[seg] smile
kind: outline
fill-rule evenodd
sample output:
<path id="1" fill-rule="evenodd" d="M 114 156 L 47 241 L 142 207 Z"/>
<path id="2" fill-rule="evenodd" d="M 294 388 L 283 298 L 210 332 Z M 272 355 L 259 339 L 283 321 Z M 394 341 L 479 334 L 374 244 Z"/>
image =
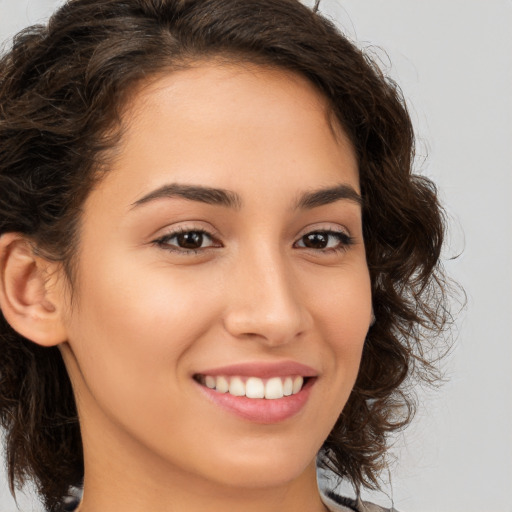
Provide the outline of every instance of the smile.
<path id="1" fill-rule="evenodd" d="M 307 403 L 312 389 L 320 376 L 318 370 L 306 365 L 289 360 L 277 362 L 247 362 L 201 370 L 193 375 L 193 379 L 202 395 L 213 405 L 246 421 L 262 424 L 273 424 L 289 420 L 300 413 Z"/>
<path id="2" fill-rule="evenodd" d="M 253 399 L 263 399 L 272 400 L 279 399 L 299 393 L 304 385 L 304 378 L 301 376 L 272 377 L 266 379 L 253 376 L 229 376 L 221 375 L 217 376 L 207 375 L 196 375 L 195 378 L 200 384 L 219 393 L 226 393 L 238 397 L 245 397 Z"/>

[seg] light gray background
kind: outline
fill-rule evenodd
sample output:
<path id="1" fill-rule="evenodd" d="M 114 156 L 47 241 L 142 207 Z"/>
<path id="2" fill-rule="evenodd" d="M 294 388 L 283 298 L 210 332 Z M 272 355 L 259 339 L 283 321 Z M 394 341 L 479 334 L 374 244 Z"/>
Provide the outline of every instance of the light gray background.
<path id="1" fill-rule="evenodd" d="M 468 296 L 468 307 L 458 320 L 458 342 L 447 368 L 450 380 L 439 392 L 421 394 L 421 411 L 414 425 L 398 440 L 395 452 L 398 461 L 392 471 L 392 492 L 396 509 L 406 512 L 512 512 L 512 338 L 510 331 L 512 307 L 512 0 L 324 0 L 321 8 L 363 46 L 384 48 L 389 58 L 377 48 L 376 54 L 400 84 L 409 103 L 418 136 L 418 168 L 439 184 L 444 202 L 452 218 L 451 246 L 446 251 L 447 258 L 465 250 L 459 259 L 445 263 L 448 271 L 463 284 Z M 43 19 L 59 2 L 55 0 L 0 0 L 0 39 L 4 40 L 20 28 Z M 5 485 L 5 476 L 0 473 L 0 512 L 15 512 L 16 507 Z M 19 503 L 23 512 L 40 510 L 33 499 L 21 496 Z M 371 498 L 385 505 L 390 499 L 381 493 Z"/>

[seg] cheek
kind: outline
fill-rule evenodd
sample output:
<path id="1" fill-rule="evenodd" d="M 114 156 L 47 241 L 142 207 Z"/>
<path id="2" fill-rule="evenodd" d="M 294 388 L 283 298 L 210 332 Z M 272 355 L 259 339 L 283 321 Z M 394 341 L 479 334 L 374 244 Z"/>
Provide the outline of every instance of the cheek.
<path id="1" fill-rule="evenodd" d="M 89 266 L 95 269 L 94 275 L 84 271 L 80 288 L 79 303 L 71 317 L 69 339 L 87 385 L 99 398 L 113 402 L 127 396 L 146 398 L 140 402 L 149 404 L 157 386 L 172 401 L 173 392 L 180 383 L 173 378 L 181 368 L 180 362 L 219 314 L 216 310 L 217 298 L 209 288 L 201 286 L 201 276 L 191 279 L 190 275 L 170 274 L 159 268 L 151 272 L 139 265 L 125 267 L 121 264 L 107 265 L 103 258 L 103 266 Z M 110 395 L 104 393 L 108 388 Z"/>
<path id="2" fill-rule="evenodd" d="M 345 268 L 338 277 L 330 280 L 324 280 L 324 286 L 310 296 L 315 323 L 321 337 L 324 341 L 323 345 L 328 354 L 323 358 L 329 366 L 328 371 L 332 371 L 338 386 L 344 388 L 344 394 L 351 388 L 356 379 L 359 368 L 363 346 L 369 326 L 371 314 L 371 286 L 367 266 L 361 264 L 349 269 Z"/>
<path id="3" fill-rule="evenodd" d="M 369 326 L 371 315 L 371 288 L 369 274 L 366 265 L 359 265 L 344 270 L 339 275 L 323 281 L 323 287 L 316 289 L 311 301 L 314 306 L 314 313 L 317 318 L 318 323 L 325 332 L 327 337 L 336 345 L 349 348 L 353 345 L 360 345 L 365 336 Z"/>

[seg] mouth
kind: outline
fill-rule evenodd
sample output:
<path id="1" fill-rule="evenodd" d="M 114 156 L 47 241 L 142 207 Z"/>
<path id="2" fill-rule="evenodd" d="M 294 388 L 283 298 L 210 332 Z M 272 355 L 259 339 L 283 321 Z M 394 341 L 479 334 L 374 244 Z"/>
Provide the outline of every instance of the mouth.
<path id="1" fill-rule="evenodd" d="M 279 376 L 268 378 L 262 378 L 254 376 L 245 376 L 211 375 L 197 374 L 193 377 L 199 384 L 224 395 L 224 393 L 237 397 L 246 397 L 250 399 L 259 399 L 274 400 L 298 394 L 306 384 L 310 378 L 299 375 Z"/>
<path id="2" fill-rule="evenodd" d="M 245 363 L 207 370 L 194 374 L 193 378 L 202 394 L 213 404 L 245 421 L 263 424 L 272 424 L 284 421 L 297 415 L 307 404 L 311 391 L 319 376 L 318 372 L 312 368 L 292 361 L 277 363 Z"/>

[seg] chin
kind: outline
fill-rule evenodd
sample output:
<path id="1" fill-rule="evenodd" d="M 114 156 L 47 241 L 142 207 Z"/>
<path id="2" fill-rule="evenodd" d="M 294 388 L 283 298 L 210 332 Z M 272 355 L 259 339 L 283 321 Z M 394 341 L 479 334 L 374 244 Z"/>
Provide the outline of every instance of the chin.
<path id="1" fill-rule="evenodd" d="M 221 462 L 217 461 L 214 478 L 221 484 L 249 489 L 266 489 L 287 484 L 297 479 L 311 467 L 315 472 L 316 462 L 316 452 L 304 454 L 304 452 L 288 450 L 262 450 L 258 453 L 248 451 L 244 453 L 238 453 L 236 457 Z"/>

